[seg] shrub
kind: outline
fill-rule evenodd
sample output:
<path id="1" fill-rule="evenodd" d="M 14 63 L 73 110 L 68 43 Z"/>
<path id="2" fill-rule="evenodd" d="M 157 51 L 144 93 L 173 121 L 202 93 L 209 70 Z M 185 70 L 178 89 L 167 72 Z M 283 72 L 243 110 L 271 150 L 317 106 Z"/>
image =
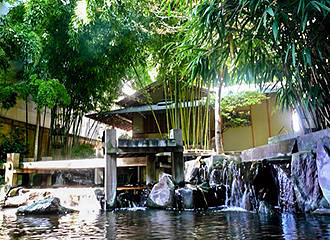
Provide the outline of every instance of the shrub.
<path id="1" fill-rule="evenodd" d="M 7 157 L 7 153 L 25 153 L 26 148 L 24 136 L 24 130 L 20 128 L 12 128 L 9 133 L 10 134 L 5 134 L 1 132 L 0 133 L 0 163 L 5 162 Z M 3 126 L 0 126 L 0 131 L 2 127 Z"/>
<path id="2" fill-rule="evenodd" d="M 90 144 L 81 144 L 73 146 L 71 153 L 71 156 L 74 158 L 84 158 L 95 157 L 95 153 L 94 146 Z"/>

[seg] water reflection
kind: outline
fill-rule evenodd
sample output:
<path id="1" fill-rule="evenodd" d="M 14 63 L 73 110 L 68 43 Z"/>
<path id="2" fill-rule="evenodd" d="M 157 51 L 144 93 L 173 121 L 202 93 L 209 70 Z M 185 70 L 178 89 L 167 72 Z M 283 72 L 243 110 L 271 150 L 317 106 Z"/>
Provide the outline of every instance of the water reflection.
<path id="1" fill-rule="evenodd" d="M 330 217 L 320 216 L 296 216 L 288 214 L 276 215 L 260 215 L 248 212 L 222 212 L 218 211 L 196 212 L 183 212 L 152 210 L 138 211 L 117 211 L 105 213 L 93 211 L 87 211 L 79 213 L 62 216 L 41 216 L 37 217 L 15 216 L 13 212 L 6 210 L 0 213 L 0 239 L 76 239 L 194 239 L 266 239 L 283 239 L 287 240 L 296 239 L 330 239 Z"/>

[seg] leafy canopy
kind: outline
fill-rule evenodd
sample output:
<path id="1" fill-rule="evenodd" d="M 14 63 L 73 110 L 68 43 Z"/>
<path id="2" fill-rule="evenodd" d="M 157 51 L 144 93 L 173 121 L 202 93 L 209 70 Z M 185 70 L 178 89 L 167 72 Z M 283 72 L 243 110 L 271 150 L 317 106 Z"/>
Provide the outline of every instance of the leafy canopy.
<path id="1" fill-rule="evenodd" d="M 192 78 L 199 77 L 213 79 L 217 79 L 217 72 L 223 72 L 225 81 L 243 81 L 255 83 L 263 87 L 267 86 L 269 82 L 275 84 L 279 87 L 279 99 L 283 107 L 294 107 L 299 106 L 311 113 L 316 128 L 322 128 L 329 127 L 330 120 L 329 57 L 329 28 L 330 20 L 329 16 L 330 6 L 329 1 L 323 0 L 316 1 L 304 0 L 285 1 L 251 0 L 236 0 L 232 1 L 222 0 L 192 1 L 192 0 L 176 2 L 165 1 L 170 11 L 179 11 L 189 17 L 181 32 L 185 37 L 176 54 L 181 58 L 187 59 L 188 65 L 188 72 Z"/>

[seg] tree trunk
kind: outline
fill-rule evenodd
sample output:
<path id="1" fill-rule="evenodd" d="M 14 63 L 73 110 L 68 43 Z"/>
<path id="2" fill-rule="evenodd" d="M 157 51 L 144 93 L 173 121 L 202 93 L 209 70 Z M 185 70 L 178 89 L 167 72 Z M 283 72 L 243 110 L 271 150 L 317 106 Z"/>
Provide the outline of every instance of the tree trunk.
<path id="1" fill-rule="evenodd" d="M 221 108 L 220 104 L 221 100 L 221 95 L 223 83 L 223 77 L 219 79 L 219 86 L 216 97 L 215 106 L 215 148 L 217 154 L 223 154 L 224 152 L 222 136 L 221 131 L 222 127 Z"/>
<path id="2" fill-rule="evenodd" d="M 55 128 L 54 126 L 55 122 L 56 112 L 57 111 L 56 108 L 52 108 L 54 109 L 51 109 L 51 115 L 50 128 L 48 134 L 47 152 L 47 156 L 51 156 L 52 147 L 50 146 L 53 144 L 52 140 L 53 136 L 53 132 Z"/>
<path id="3" fill-rule="evenodd" d="M 26 96 L 25 101 L 25 112 L 26 110 L 25 115 L 25 143 L 27 151 L 26 154 L 28 157 L 29 153 L 29 143 L 28 138 L 29 140 L 28 135 L 28 100 Z"/>
<path id="4" fill-rule="evenodd" d="M 39 109 L 37 109 L 36 124 L 35 138 L 34 153 L 34 160 L 36 161 L 38 160 L 38 156 L 39 142 L 39 136 L 40 122 L 41 114 Z"/>
<path id="5" fill-rule="evenodd" d="M 43 122 L 41 130 L 41 134 L 39 134 L 39 142 L 41 142 L 42 144 L 44 132 L 45 127 L 45 123 L 47 111 L 47 109 L 45 106 L 44 111 Z M 38 159 L 41 159 L 42 150 L 42 146 L 41 146 L 38 151 Z"/>

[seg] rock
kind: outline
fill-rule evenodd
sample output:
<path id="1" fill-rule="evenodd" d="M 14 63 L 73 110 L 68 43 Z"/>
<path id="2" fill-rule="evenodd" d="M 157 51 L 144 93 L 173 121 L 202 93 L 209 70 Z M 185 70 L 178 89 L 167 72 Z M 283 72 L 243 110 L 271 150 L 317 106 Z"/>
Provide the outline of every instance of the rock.
<path id="1" fill-rule="evenodd" d="M 213 169 L 210 174 L 209 181 L 209 185 L 212 187 L 218 187 L 222 185 L 223 183 L 222 184 L 222 179 L 223 171 L 222 171 L 219 169 Z"/>
<path id="2" fill-rule="evenodd" d="M 320 201 L 319 206 L 319 208 L 325 208 L 330 209 L 330 205 L 324 196 L 323 197 Z"/>
<path id="3" fill-rule="evenodd" d="M 198 170 L 200 167 L 200 160 L 198 157 L 196 160 L 186 161 L 185 164 L 185 171 L 184 169 L 185 180 L 186 182 L 190 182 L 195 178 L 196 178 Z"/>
<path id="4" fill-rule="evenodd" d="M 28 202 L 29 198 L 29 195 L 27 194 L 23 194 L 25 195 L 13 196 L 15 197 L 10 197 L 4 201 L 4 206 L 2 207 L 9 208 L 14 208 L 19 207 L 24 205 Z"/>
<path id="5" fill-rule="evenodd" d="M 5 199 L 3 208 L 4 207 L 7 208 L 14 208 L 28 204 L 32 203 L 33 201 L 45 198 L 45 197 L 50 195 L 50 192 L 44 191 L 46 192 L 35 192 L 31 191 L 28 189 L 19 189 L 19 191 L 16 191 L 15 195 L 11 197 L 9 196 Z"/>
<path id="6" fill-rule="evenodd" d="M 75 212 L 75 210 L 63 207 L 60 203 L 60 199 L 56 197 L 47 197 L 47 198 L 40 200 L 34 202 L 26 206 L 19 207 L 17 210 L 16 214 L 21 215 L 35 215 L 54 214 L 63 214 Z"/>
<path id="7" fill-rule="evenodd" d="M 316 152 L 317 146 L 318 141 L 323 138 L 329 136 L 330 136 L 330 128 L 314 132 L 300 136 L 297 137 L 297 146 L 299 151 L 312 151 Z"/>
<path id="8" fill-rule="evenodd" d="M 180 189 L 175 190 L 175 195 L 177 200 L 177 204 L 179 209 L 193 209 L 194 207 L 193 191 L 197 189 L 193 187 L 188 185 L 183 188 L 178 188 Z"/>
<path id="9" fill-rule="evenodd" d="M 317 209 L 322 198 L 322 193 L 319 184 L 317 167 L 314 155 L 310 152 L 299 152 L 292 155 L 291 170 L 291 176 L 293 183 L 298 209 L 303 212 L 309 212 Z"/>
<path id="10" fill-rule="evenodd" d="M 321 209 L 316 209 L 316 210 L 312 212 L 312 214 L 321 215 L 323 215 L 330 216 L 330 209 L 329 209 L 319 208 Z"/>
<path id="11" fill-rule="evenodd" d="M 214 155 L 208 158 L 204 159 L 203 160 L 208 168 L 210 172 L 215 168 L 219 168 L 222 167 L 224 161 L 229 159 L 229 156 L 225 155 Z"/>
<path id="12" fill-rule="evenodd" d="M 290 176 L 290 165 L 289 163 L 287 167 L 280 164 L 278 165 L 274 165 L 274 169 L 275 169 L 277 173 L 278 189 L 278 202 L 280 207 L 282 211 L 287 212 L 295 212 L 297 207 L 297 204 L 293 185 L 294 185 Z"/>
<path id="13" fill-rule="evenodd" d="M 328 203 L 330 203 L 330 137 L 322 137 L 317 143 L 317 149 L 316 154 L 317 156 L 316 163 L 317 161 L 318 179 L 319 183 L 325 198 L 327 199 Z"/>
<path id="14" fill-rule="evenodd" d="M 153 208 L 172 208 L 174 203 L 174 197 L 175 187 L 171 175 L 163 173 L 160 178 L 158 183 L 154 185 L 151 192 L 148 197 L 147 202 L 147 206 Z"/>
<path id="15" fill-rule="evenodd" d="M 203 189 L 201 187 L 197 186 L 195 191 L 193 191 L 193 195 L 194 207 L 196 209 L 202 209 L 207 210 L 208 206 L 208 203 L 205 196 Z"/>

